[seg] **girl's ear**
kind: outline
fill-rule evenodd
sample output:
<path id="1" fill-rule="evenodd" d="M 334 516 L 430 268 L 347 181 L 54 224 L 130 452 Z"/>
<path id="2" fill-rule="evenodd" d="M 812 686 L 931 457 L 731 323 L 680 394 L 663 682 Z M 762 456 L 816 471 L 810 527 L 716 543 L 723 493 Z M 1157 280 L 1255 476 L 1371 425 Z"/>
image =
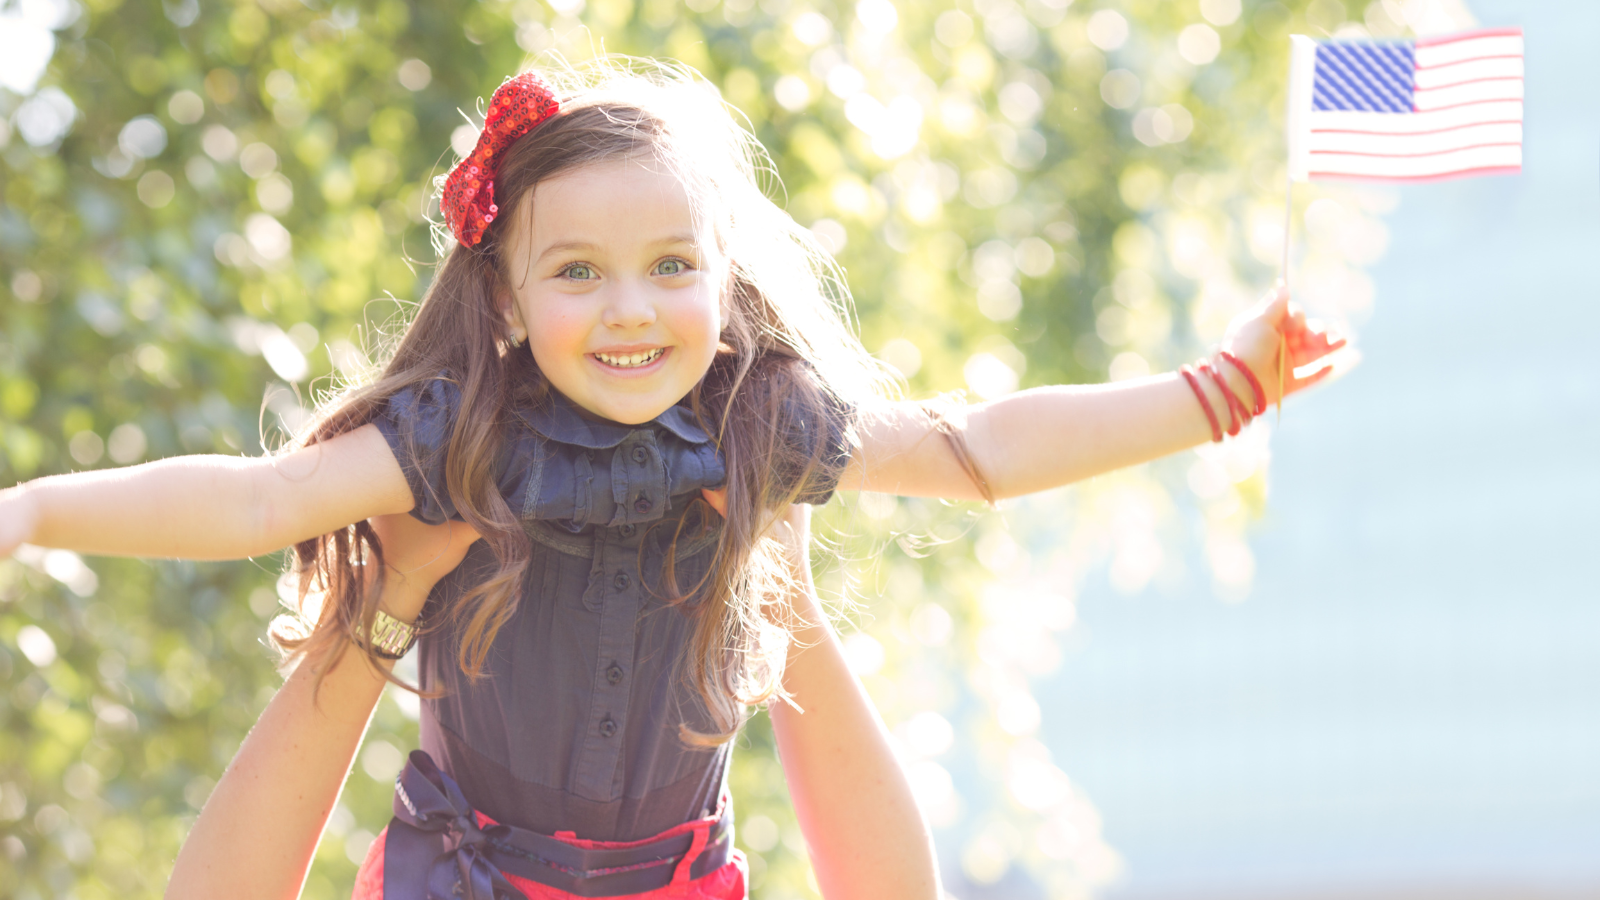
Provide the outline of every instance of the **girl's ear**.
<path id="1" fill-rule="evenodd" d="M 503 287 L 498 287 L 495 292 L 495 302 L 506 323 L 513 345 L 520 345 L 526 341 L 528 334 L 528 330 L 513 296 L 510 291 Z"/>

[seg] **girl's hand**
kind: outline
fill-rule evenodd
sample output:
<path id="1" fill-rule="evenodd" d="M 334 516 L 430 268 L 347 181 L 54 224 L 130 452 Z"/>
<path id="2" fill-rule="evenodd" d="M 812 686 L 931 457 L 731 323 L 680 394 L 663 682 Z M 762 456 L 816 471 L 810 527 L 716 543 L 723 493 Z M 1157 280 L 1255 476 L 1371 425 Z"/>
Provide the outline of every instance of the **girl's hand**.
<path id="1" fill-rule="evenodd" d="M 1329 375 L 1334 366 L 1326 365 L 1304 378 L 1295 377 L 1294 370 L 1322 359 L 1346 345 L 1346 340 L 1317 323 L 1307 320 L 1303 312 L 1290 303 L 1288 291 L 1280 284 L 1266 294 L 1256 306 L 1239 316 L 1230 325 L 1222 346 L 1246 363 L 1258 377 L 1270 403 L 1317 383 Z M 1280 346 L 1286 358 L 1283 372 L 1279 370 Z"/>
<path id="2" fill-rule="evenodd" d="M 0 560 L 11 556 L 21 544 L 28 542 L 31 538 L 37 522 L 38 512 L 31 496 L 22 487 L 17 487 L 0 492 Z"/>

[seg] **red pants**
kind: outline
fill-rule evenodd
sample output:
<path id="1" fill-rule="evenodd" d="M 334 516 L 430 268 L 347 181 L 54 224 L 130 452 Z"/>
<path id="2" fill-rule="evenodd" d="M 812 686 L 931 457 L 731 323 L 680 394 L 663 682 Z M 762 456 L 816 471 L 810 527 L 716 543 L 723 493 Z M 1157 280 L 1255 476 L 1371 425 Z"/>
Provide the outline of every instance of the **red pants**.
<path id="1" fill-rule="evenodd" d="M 734 850 L 734 859 L 704 876 L 681 885 L 672 885 L 643 893 L 630 894 L 618 900 L 642 900 L 646 898 L 679 898 L 683 900 L 746 900 L 748 895 L 746 867 L 741 851 Z M 386 828 L 373 842 L 358 873 L 351 900 L 383 900 L 384 850 L 387 832 Z M 507 873 L 507 880 L 532 900 L 584 900 L 576 895 Z M 568 833 L 557 833 L 556 838 L 580 847 L 609 849 L 626 847 L 638 842 L 608 842 L 580 840 Z M 672 836 L 691 829 L 694 823 L 686 823 L 648 840 Z M 480 812 L 476 813 L 480 827 L 490 827 L 496 822 Z"/>

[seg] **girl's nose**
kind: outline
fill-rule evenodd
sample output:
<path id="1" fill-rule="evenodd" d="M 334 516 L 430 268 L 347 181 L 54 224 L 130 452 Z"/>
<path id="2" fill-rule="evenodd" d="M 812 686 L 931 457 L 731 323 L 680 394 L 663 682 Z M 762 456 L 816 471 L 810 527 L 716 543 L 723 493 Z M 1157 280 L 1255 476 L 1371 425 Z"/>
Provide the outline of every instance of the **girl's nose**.
<path id="1" fill-rule="evenodd" d="M 636 328 L 647 327 L 656 321 L 656 308 L 646 286 L 624 282 L 613 283 L 602 312 L 602 323 L 611 328 Z"/>

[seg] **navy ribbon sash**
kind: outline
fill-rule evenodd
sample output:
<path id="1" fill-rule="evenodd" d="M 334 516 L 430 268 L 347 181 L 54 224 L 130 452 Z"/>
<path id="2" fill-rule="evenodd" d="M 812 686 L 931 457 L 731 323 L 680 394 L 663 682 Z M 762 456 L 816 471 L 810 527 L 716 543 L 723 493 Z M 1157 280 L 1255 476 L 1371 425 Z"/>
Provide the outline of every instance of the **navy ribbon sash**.
<path id="1" fill-rule="evenodd" d="M 527 900 L 525 893 L 511 885 L 490 858 L 494 841 L 507 841 L 513 829 L 499 824 L 483 830 L 455 780 L 439 769 L 428 754 L 419 750 L 410 753 L 408 764 L 397 778 L 393 818 L 388 829 L 384 858 L 384 897 L 402 900 Z"/>
<path id="2" fill-rule="evenodd" d="M 547 835 L 503 825 L 479 826 L 477 815 L 452 777 L 438 768 L 428 753 L 416 749 L 396 781 L 394 816 L 389 825 L 383 856 L 385 900 L 528 900 L 525 894 L 506 880 L 504 872 L 583 897 L 615 897 L 644 892 L 703 877 L 733 858 L 732 806 L 725 798 L 716 815 L 651 839 L 617 847 L 587 848 Z"/>

